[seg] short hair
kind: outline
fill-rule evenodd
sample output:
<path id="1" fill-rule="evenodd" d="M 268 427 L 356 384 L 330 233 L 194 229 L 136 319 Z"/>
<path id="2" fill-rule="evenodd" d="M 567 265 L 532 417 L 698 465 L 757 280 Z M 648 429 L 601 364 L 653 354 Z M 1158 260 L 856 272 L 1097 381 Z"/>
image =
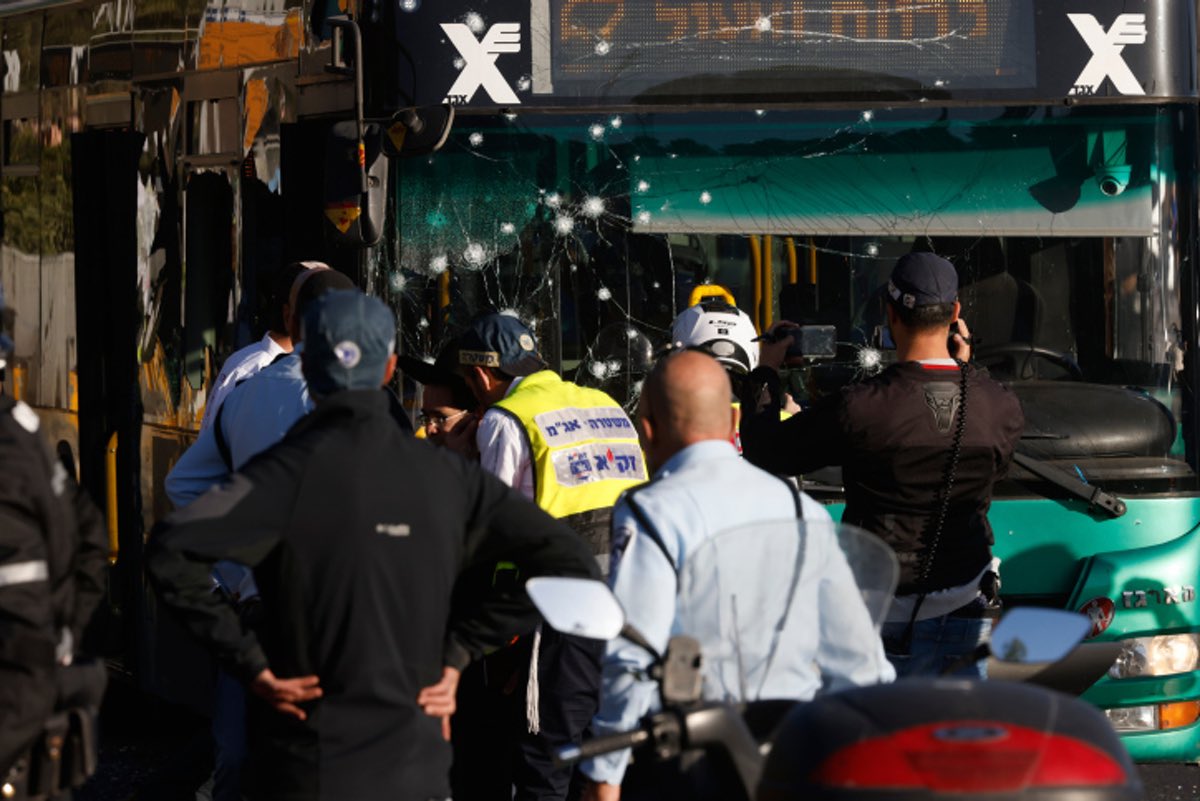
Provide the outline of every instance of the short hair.
<path id="1" fill-rule="evenodd" d="M 447 388 L 451 394 L 451 400 L 454 408 L 465 410 L 472 410 L 478 407 L 479 403 L 463 378 L 456 374 L 447 374 L 439 378 L 442 380 L 433 380 L 428 384 Z"/>
<path id="2" fill-rule="evenodd" d="M 907 328 L 918 331 L 922 331 L 947 326 L 954 320 L 955 310 L 955 303 L 933 304 L 909 308 L 889 298 L 888 301 L 900 320 Z"/>
<path id="3" fill-rule="evenodd" d="M 283 333 L 287 331 L 287 323 L 284 317 L 283 308 L 288 301 L 291 288 L 297 277 L 308 268 L 301 262 L 292 262 L 276 270 L 269 283 L 266 305 L 266 313 L 268 329 L 275 332 Z"/>
<path id="4" fill-rule="evenodd" d="M 336 290 L 353 290 L 357 288 L 352 280 L 345 275 L 333 269 L 313 271 L 306 279 L 300 287 L 296 296 L 296 308 L 292 310 L 294 315 L 302 319 L 308 308 L 314 300 L 328 292 Z"/>

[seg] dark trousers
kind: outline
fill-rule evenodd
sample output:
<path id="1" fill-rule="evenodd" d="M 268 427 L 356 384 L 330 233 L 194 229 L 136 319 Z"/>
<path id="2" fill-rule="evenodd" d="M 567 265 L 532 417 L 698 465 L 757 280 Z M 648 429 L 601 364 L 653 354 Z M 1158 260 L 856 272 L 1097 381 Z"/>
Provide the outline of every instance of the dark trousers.
<path id="1" fill-rule="evenodd" d="M 526 691 L 533 636 L 522 637 L 517 644 L 466 669 L 459 686 L 458 709 L 453 722 L 454 765 L 451 778 L 455 801 L 509 801 L 516 786 L 515 801 L 559 801 L 577 796 L 573 789 L 574 768 L 554 766 L 553 751 L 563 745 L 580 742 L 598 708 L 601 659 L 604 642 L 567 636 L 543 626 L 538 665 L 540 733 L 529 734 L 526 712 Z"/>

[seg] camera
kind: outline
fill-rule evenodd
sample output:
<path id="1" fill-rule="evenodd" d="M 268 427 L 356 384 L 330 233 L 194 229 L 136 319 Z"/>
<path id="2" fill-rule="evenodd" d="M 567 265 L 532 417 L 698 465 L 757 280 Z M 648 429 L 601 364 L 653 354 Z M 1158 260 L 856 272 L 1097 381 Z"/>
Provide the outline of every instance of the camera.
<path id="1" fill-rule="evenodd" d="M 1123 193 L 1128 185 L 1131 174 L 1131 166 L 1118 164 L 1105 165 L 1096 171 L 1095 179 L 1102 193 L 1107 196 L 1114 197 Z"/>
<path id="2" fill-rule="evenodd" d="M 786 353 L 787 360 L 798 359 L 831 359 L 836 356 L 837 342 L 837 330 L 835 326 L 827 325 L 803 325 L 792 327 L 780 328 L 776 333 L 775 342 L 790 335 L 793 340 Z"/>

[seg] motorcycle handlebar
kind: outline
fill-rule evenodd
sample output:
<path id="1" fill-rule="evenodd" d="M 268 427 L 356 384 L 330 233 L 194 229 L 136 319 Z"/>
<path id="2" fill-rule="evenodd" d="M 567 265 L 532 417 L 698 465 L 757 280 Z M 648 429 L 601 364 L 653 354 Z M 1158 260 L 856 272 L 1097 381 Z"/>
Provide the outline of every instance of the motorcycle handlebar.
<path id="1" fill-rule="evenodd" d="M 555 751 L 555 762 L 561 765 L 567 765 L 615 751 L 636 747 L 644 743 L 650 739 L 650 732 L 643 727 L 635 730 L 597 737 L 578 745 L 563 746 Z"/>

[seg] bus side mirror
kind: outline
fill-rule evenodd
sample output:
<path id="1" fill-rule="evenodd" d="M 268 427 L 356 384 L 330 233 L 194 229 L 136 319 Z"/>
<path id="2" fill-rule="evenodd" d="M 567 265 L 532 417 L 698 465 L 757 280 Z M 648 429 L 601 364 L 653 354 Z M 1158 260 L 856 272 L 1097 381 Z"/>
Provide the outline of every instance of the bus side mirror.
<path id="1" fill-rule="evenodd" d="M 448 104 L 441 105 L 406 108 L 396 112 L 388 126 L 384 144 L 385 154 L 394 157 L 405 157 L 425 155 L 438 151 L 445 143 L 452 128 L 455 116 L 454 107 Z"/>
<path id="2" fill-rule="evenodd" d="M 370 124 L 363 127 L 363 141 L 359 143 L 357 122 L 345 121 L 334 124 L 327 140 L 324 179 L 325 216 L 331 226 L 331 238 L 338 245 L 359 248 L 372 246 L 381 239 L 386 208 L 388 161 L 383 152 L 384 133 L 380 125 Z"/>

